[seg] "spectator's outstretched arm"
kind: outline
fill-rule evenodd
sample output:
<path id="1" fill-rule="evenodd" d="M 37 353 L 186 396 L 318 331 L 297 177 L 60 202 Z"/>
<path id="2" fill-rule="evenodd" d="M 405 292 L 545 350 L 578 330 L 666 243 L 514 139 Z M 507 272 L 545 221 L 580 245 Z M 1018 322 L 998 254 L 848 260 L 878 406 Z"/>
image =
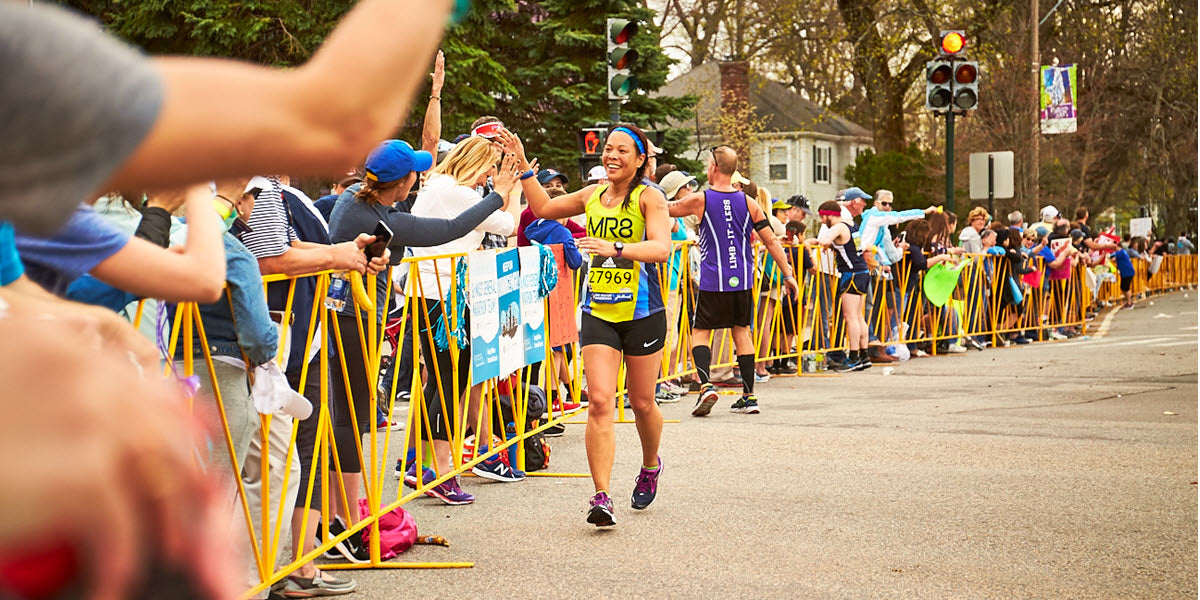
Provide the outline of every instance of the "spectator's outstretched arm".
<path id="1" fill-rule="evenodd" d="M 434 159 L 433 166 L 436 166 L 438 153 L 437 146 L 442 131 L 441 108 L 441 96 L 445 78 L 444 65 L 444 54 L 440 49 L 435 56 L 431 93 L 425 115 L 423 127 L 421 149 L 431 153 Z"/>
<path id="2" fill-rule="evenodd" d="M 425 66 L 441 39 L 450 14 L 450 0 L 363 0 L 348 14 L 307 64 L 290 72 L 226 60 L 205 58 L 160 58 L 153 61 L 166 89 L 162 107 L 147 137 L 102 189 L 168 188 L 191 182 L 254 173 L 330 173 L 358 163 L 378 141 L 390 135 L 407 117 L 412 97 L 424 80 Z M 422 23 L 397 36 L 397 30 L 407 23 Z"/>
<path id="3" fill-rule="evenodd" d="M 134 237 L 120 250 L 94 267 L 89 273 L 95 278 L 139 297 L 159 298 L 170 301 L 194 301 L 209 303 L 216 301 L 220 296 L 225 284 L 225 261 L 220 220 L 213 209 L 211 192 L 207 185 L 190 187 L 186 192 L 186 209 L 189 223 L 186 244 L 181 251 L 164 250 L 145 240 Z"/>

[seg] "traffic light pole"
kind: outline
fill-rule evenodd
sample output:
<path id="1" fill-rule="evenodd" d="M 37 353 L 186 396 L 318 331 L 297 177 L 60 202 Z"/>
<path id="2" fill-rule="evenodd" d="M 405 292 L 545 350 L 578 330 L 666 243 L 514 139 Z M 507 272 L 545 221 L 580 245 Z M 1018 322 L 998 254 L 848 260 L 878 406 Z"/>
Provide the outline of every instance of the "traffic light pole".
<path id="1" fill-rule="evenodd" d="M 610 122 L 614 125 L 620 123 L 620 100 L 610 100 Z"/>
<path id="2" fill-rule="evenodd" d="M 955 134 L 954 125 L 955 115 L 953 110 L 949 110 L 946 115 L 946 207 L 949 212 L 954 212 L 954 140 Z"/>

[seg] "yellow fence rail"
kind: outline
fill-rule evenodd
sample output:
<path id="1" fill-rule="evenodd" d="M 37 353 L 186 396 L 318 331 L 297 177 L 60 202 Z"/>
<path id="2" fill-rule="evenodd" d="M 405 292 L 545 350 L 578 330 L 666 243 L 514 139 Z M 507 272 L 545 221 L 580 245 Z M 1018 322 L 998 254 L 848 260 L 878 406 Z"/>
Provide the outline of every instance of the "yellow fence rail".
<path id="1" fill-rule="evenodd" d="M 411 380 L 401 381 L 396 367 L 383 398 L 377 394 L 387 307 L 366 311 L 356 298 L 348 298 L 349 314 L 325 306 L 333 272 L 306 275 L 316 280 L 308 331 L 322 331 L 322 349 L 301 368 L 299 390 L 315 377 L 320 391 L 311 397 L 316 433 L 304 489 L 299 489 L 298 425 L 285 415 L 259 415 L 252 462 L 236 453 L 224 396 L 198 305 L 179 304 L 170 323 L 169 350 L 181 375 L 192 376 L 200 366 L 208 375 L 202 386 L 216 406 L 229 464 L 210 467 L 229 474 L 236 487 L 237 507 L 246 530 L 256 583 L 245 594 L 257 594 L 360 530 L 370 529 L 370 561 L 366 564 L 322 564 L 323 569 L 470 567 L 470 562 L 419 563 L 381 560 L 378 517 L 425 494 L 429 489 L 515 447 L 515 468 L 525 467 L 524 439 L 569 420 L 585 409 L 550 405 L 548 420 L 531 422 L 524 419 L 532 385 L 557 390 L 562 383 L 575 403 L 583 397 L 585 380 L 577 344 L 567 353 L 570 381 L 560 381 L 549 343 L 540 376 L 476 382 L 459 370 L 461 351 L 452 339 L 448 345 L 450 371 L 437 359 L 420 364 L 419 355 L 436 356 L 431 314 L 444 314 L 448 331 L 458 327 L 458 288 L 429 290 L 422 288 L 421 268 L 454 281 L 455 267 L 465 254 L 405 260 L 398 268 L 408 270 L 396 362 L 407 339 L 412 341 L 413 365 Z M 935 308 L 921 292 L 921 273 L 911 274 L 905 262 L 873 273 L 868 323 L 874 345 L 927 344 L 935 354 L 939 343 L 967 336 L 998 343 L 1008 334 L 1027 331 L 1042 340 L 1052 328 L 1087 327 L 1088 308 L 1122 299 L 1119 283 L 1102 269 L 1073 265 L 1068 278 L 1021 286 L 1021 303 L 1004 302 L 1010 267 L 1005 257 L 976 255 L 962 272 L 951 302 Z M 834 274 L 797 272 L 801 292 L 795 299 L 783 292 L 779 271 L 758 257 L 754 338 L 757 361 L 811 359 L 846 347 Z M 679 380 L 695 373 L 690 360 L 690 317 L 697 297 L 689 256 L 694 250 L 687 242 L 676 243 L 671 260 L 659 270 L 670 332 L 659 381 Z M 1167 256 L 1156 265 L 1137 260 L 1133 292 L 1141 297 L 1197 284 L 1196 256 Z M 429 464 L 436 477 L 426 483 L 418 467 L 418 488 L 406 494 L 402 482 L 394 496 L 385 497 L 384 480 L 397 457 L 399 472 L 407 471 L 409 449 L 415 449 L 416 465 Z M 393 455 L 392 431 L 375 427 L 381 402 L 391 423 L 398 390 L 410 391 L 404 441 Z M 334 412 L 347 409 L 354 433 L 353 448 L 339 449 L 334 431 Z M 295 513 L 303 541 L 287 565 L 275 565 Z M 732 341 L 727 333 L 713 337 L 714 368 L 734 366 Z M 357 479 L 344 477 L 343 458 L 357 457 L 368 516 L 359 518 Z M 305 344 L 305 357 L 311 357 L 314 340 L 289 340 L 290 318 L 281 319 L 279 359 L 282 363 L 291 343 Z M 428 460 L 435 431 L 445 431 L 451 460 Z M 264 284 L 289 281 L 283 315 L 292 315 L 299 278 L 264 277 Z M 501 418 L 501 392 L 508 394 L 517 435 L 508 438 Z M 820 248 L 793 245 L 786 250 L 798 266 L 802 252 L 810 252 L 815 265 L 822 265 Z M 333 513 L 341 512 L 349 528 L 335 537 L 328 532 Z M 617 422 L 627 422 L 620 391 L 615 398 L 589 398 L 593 401 L 617 402 Z M 261 485 L 248 490 L 241 474 L 257 470 Z M 488 452 L 463 452 L 471 433 Z M 317 518 L 321 524 L 318 545 L 308 536 Z M 582 276 L 559 284 L 573 286 L 578 300 Z M 363 286 L 373 296 L 376 277 L 368 276 Z M 450 389 L 454 393 L 426 395 L 426 381 L 432 390 Z M 581 473 L 530 473 L 554 476 L 587 476 Z M 354 392 L 366 393 L 366 402 L 355 402 Z M 389 273 L 385 297 L 394 297 Z M 1039 258 L 1028 265 L 1044 272 Z M 369 419 L 360 418 L 359 410 L 369 410 Z M 800 371 L 800 376 L 831 376 Z M 295 496 L 304 500 L 294 512 Z"/>

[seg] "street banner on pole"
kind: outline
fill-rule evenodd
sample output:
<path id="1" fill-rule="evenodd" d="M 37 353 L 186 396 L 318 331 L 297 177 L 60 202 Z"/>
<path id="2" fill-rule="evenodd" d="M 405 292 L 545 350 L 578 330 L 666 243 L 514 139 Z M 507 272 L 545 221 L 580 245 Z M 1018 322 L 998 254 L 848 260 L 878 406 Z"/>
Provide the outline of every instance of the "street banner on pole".
<path id="1" fill-rule="evenodd" d="M 1072 133 L 1077 130 L 1077 72 L 1076 65 L 1041 66 L 1041 82 L 1040 105 L 1041 132 L 1045 134 Z"/>

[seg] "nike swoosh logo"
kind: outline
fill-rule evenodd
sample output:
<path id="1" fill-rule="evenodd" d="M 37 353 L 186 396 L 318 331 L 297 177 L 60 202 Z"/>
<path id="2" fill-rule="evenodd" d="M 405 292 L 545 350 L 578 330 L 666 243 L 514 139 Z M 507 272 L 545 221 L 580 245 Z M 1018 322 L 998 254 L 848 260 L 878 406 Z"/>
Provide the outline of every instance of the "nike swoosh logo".
<path id="1" fill-rule="evenodd" d="M 656 339 L 649 342 L 643 344 L 643 348 L 648 348 L 650 347 L 659 341 L 657 338 Z"/>

